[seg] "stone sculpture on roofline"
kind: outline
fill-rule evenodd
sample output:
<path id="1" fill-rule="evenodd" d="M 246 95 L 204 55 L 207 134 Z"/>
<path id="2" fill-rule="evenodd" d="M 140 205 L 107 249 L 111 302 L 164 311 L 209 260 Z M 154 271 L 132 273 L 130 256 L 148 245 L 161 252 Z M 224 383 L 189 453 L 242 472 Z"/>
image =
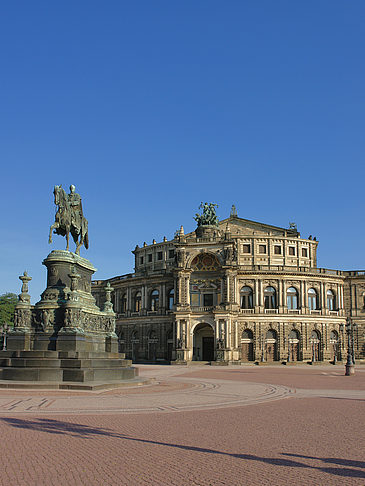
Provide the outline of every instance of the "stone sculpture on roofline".
<path id="1" fill-rule="evenodd" d="M 219 205 L 212 203 L 202 202 L 198 208 L 203 210 L 202 214 L 196 213 L 194 219 L 198 225 L 195 231 L 198 238 L 211 238 L 215 237 L 218 233 L 218 225 L 219 221 L 216 213 L 216 209 Z"/>

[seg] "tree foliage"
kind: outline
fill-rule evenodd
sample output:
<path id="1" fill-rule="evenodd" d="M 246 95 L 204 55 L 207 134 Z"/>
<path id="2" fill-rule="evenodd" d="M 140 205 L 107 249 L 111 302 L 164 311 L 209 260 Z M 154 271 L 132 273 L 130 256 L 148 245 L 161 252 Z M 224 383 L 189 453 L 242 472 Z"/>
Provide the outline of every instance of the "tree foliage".
<path id="1" fill-rule="evenodd" d="M 12 293 L 6 293 L 1 295 L 0 296 L 0 325 L 6 324 L 14 324 L 14 315 L 15 307 L 18 301 L 17 295 Z"/>

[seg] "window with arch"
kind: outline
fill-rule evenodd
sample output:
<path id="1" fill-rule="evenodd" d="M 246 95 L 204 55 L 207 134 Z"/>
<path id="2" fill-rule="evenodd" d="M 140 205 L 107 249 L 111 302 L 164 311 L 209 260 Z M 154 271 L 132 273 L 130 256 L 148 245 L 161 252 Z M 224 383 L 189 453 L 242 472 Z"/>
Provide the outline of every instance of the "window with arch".
<path id="1" fill-rule="evenodd" d="M 253 334 L 252 330 L 248 329 L 245 329 L 242 333 L 242 340 L 253 340 Z"/>
<path id="2" fill-rule="evenodd" d="M 330 343 L 337 343 L 338 341 L 339 340 L 337 331 L 333 330 L 332 330 L 330 334 Z"/>
<path id="3" fill-rule="evenodd" d="M 316 330 L 312 330 L 310 338 L 311 342 L 319 342 L 320 340 L 320 333 Z"/>
<path id="4" fill-rule="evenodd" d="M 299 331 L 295 329 L 292 329 L 289 334 L 289 341 L 295 340 L 293 341 L 299 340 L 300 336 Z"/>
<path id="5" fill-rule="evenodd" d="M 168 296 L 168 309 L 171 310 L 172 310 L 175 303 L 175 293 L 173 288 L 169 291 Z"/>
<path id="6" fill-rule="evenodd" d="M 150 310 L 153 311 L 157 311 L 159 302 L 159 293 L 156 289 L 152 291 L 150 297 Z"/>
<path id="7" fill-rule="evenodd" d="M 127 295 L 125 294 L 123 294 L 120 301 L 120 311 L 121 313 L 125 313 L 127 309 Z"/>
<path id="8" fill-rule="evenodd" d="M 140 312 L 141 310 L 141 292 L 139 291 L 134 295 L 133 304 L 133 308 L 134 312 Z"/>
<path id="9" fill-rule="evenodd" d="M 314 310 L 318 309 L 318 297 L 317 292 L 314 288 L 310 288 L 308 291 L 308 306 L 309 310 Z"/>
<path id="10" fill-rule="evenodd" d="M 269 329 L 266 333 L 265 339 L 268 340 L 276 340 L 277 338 L 277 334 L 275 330 L 271 329 Z"/>
<path id="11" fill-rule="evenodd" d="M 333 291 L 329 289 L 328 291 L 327 289 L 327 309 L 331 311 L 335 310 L 335 295 Z"/>
<path id="12" fill-rule="evenodd" d="M 253 292 L 251 287 L 247 286 L 243 286 L 240 291 L 240 304 L 242 309 L 252 309 L 253 307 Z"/>
<path id="13" fill-rule="evenodd" d="M 275 309 L 277 308 L 276 297 L 276 291 L 274 287 L 270 286 L 269 286 L 265 288 L 264 293 L 264 305 L 265 309 Z"/>
<path id="14" fill-rule="evenodd" d="M 298 292 L 296 288 L 294 287 L 289 287 L 287 290 L 287 307 L 289 310 L 293 310 L 298 309 Z"/>

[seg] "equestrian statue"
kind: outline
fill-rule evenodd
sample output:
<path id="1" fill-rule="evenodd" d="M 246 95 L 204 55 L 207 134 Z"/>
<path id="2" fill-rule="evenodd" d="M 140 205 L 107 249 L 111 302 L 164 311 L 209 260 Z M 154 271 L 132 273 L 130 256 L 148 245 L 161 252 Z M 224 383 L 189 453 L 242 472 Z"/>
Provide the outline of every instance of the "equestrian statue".
<path id="1" fill-rule="evenodd" d="M 89 246 L 88 233 L 88 221 L 83 215 L 81 199 L 80 195 L 75 192 L 75 185 L 70 185 L 70 194 L 66 194 L 65 190 L 60 186 L 54 186 L 54 202 L 57 207 L 55 218 L 55 223 L 50 227 L 49 238 L 49 243 L 52 243 L 52 231 L 56 234 L 63 236 L 66 236 L 67 245 L 65 250 L 69 251 L 69 235 L 71 234 L 76 245 L 75 253 L 79 255 L 81 246 L 84 245 L 87 250 Z"/>

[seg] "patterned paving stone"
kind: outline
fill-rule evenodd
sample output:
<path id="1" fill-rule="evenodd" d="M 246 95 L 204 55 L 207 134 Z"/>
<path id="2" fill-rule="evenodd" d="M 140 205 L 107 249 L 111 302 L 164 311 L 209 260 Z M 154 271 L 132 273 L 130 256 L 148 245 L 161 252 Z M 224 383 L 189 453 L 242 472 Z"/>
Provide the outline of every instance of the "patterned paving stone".
<path id="1" fill-rule="evenodd" d="M 176 370 L 172 367 L 141 367 L 141 374 L 155 374 L 161 383 L 161 392 L 157 384 L 134 393 L 125 390 L 119 394 L 115 392 L 66 394 L 14 392 L 14 396 L 1 394 L 0 422 L 2 465 L 0 485 L 59 486 L 72 484 L 94 486 L 98 485 L 145 486 L 165 485 L 182 486 L 233 486 L 284 485 L 291 484 L 300 486 L 331 485 L 357 486 L 365 484 L 364 395 L 357 383 L 354 390 L 341 388 L 335 380 L 326 390 L 316 387 L 319 378 L 312 369 L 296 378 L 295 387 L 277 384 L 270 369 L 254 370 L 256 382 L 248 380 L 245 374 L 241 375 L 231 368 L 222 373 L 213 369 Z M 181 406 L 198 405 L 191 408 L 172 410 L 125 413 L 119 410 L 109 411 L 110 400 L 120 399 L 146 409 L 157 406 L 157 400 L 173 402 L 173 397 L 180 397 Z M 85 413 L 68 406 L 69 412 L 51 412 L 58 400 L 68 401 L 75 406 L 98 398 L 99 409 Z M 312 389 L 300 386 L 309 379 L 314 383 Z M 283 390 L 285 400 L 274 396 Z M 203 373 L 205 379 L 196 377 L 195 373 Z M 241 399 L 241 404 L 229 402 Z M 248 403 L 249 398 L 254 399 L 259 401 Z M 237 378 L 231 379 L 230 370 Z M 260 393 L 265 398 L 260 402 Z M 225 403 L 215 407 L 214 403 Z M 358 377 L 365 376 L 359 371 Z"/>

